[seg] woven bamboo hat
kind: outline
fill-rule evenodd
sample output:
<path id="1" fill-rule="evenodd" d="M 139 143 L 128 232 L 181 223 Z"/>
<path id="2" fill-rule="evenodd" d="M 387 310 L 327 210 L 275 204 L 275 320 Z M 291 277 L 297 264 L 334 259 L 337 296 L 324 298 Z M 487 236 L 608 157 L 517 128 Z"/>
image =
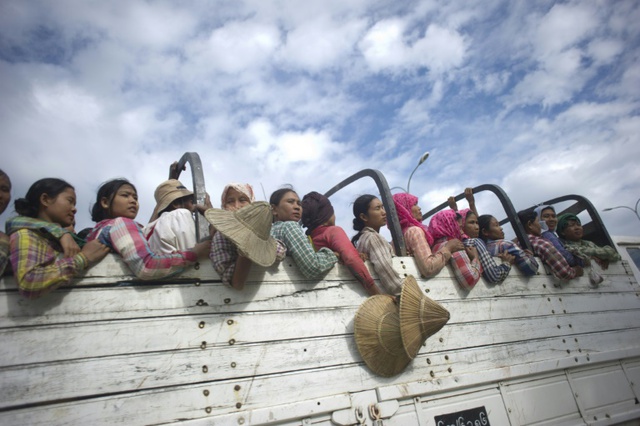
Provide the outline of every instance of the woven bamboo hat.
<path id="1" fill-rule="evenodd" d="M 233 242 L 241 254 L 260 266 L 269 266 L 274 263 L 276 256 L 276 240 L 270 236 L 272 221 L 272 215 L 269 202 L 255 202 L 235 211 L 230 211 L 212 208 L 205 212 L 206 219 L 224 236 Z"/>
<path id="2" fill-rule="evenodd" d="M 440 304 L 426 296 L 418 285 L 414 277 L 410 275 L 404 279 L 400 301 L 400 307 L 399 311 L 401 336 L 404 347 L 409 358 L 414 359 L 417 355 L 422 345 L 428 337 L 434 334 L 438 331 L 447 323 L 450 318 L 449 312 Z"/>
<path id="3" fill-rule="evenodd" d="M 361 305 L 356 314 L 354 324 L 354 331 L 357 348 L 366 365 L 375 373 L 384 377 L 391 377 L 401 372 L 411 360 L 406 354 L 400 333 L 400 319 L 397 305 L 389 295 L 376 295 L 370 297 Z"/>

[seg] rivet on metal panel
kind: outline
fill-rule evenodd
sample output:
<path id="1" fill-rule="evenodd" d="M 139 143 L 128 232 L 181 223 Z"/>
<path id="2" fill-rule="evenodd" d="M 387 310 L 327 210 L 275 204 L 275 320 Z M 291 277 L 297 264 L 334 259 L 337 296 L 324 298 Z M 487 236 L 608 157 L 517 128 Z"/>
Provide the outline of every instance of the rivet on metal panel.
<path id="1" fill-rule="evenodd" d="M 555 310 L 552 310 L 552 314 L 555 314 Z"/>
<path id="2" fill-rule="evenodd" d="M 210 413 L 212 412 L 212 408 L 210 407 L 206 407 L 205 409 L 206 413 Z"/>
<path id="3" fill-rule="evenodd" d="M 422 400 L 418 397 L 415 397 L 414 400 L 415 403 L 420 403 L 421 401 Z"/>
<path id="4" fill-rule="evenodd" d="M 209 390 L 204 390 L 203 392 L 204 396 L 209 396 L 210 393 Z"/>
<path id="5" fill-rule="evenodd" d="M 204 305 L 204 301 L 203 299 L 199 299 L 196 303 L 197 306 L 202 306 Z"/>
<path id="6" fill-rule="evenodd" d="M 611 417 L 608 413 L 604 415 L 607 417 L 605 418 L 611 418 Z"/>
<path id="7" fill-rule="evenodd" d="M 594 421 L 597 421 L 598 420 L 597 416 L 594 416 Z"/>
<path id="8" fill-rule="evenodd" d="M 578 342 L 578 339 L 576 338 L 573 339 L 575 340 L 573 341 Z"/>
<path id="9" fill-rule="evenodd" d="M 565 314 L 568 312 L 565 310 L 563 310 L 563 313 Z"/>
<path id="10" fill-rule="evenodd" d="M 547 300 L 550 301 L 550 298 L 548 296 Z"/>
<path id="11" fill-rule="evenodd" d="M 200 347 L 202 349 L 206 349 L 206 345 L 207 345 L 206 341 L 202 341 Z"/>
<path id="12" fill-rule="evenodd" d="M 431 361 L 428 357 L 427 360 L 426 360 L 428 364 L 431 364 Z"/>
<path id="13" fill-rule="evenodd" d="M 230 339 L 229 341 L 229 345 L 234 345 L 235 343 L 235 339 Z"/>
<path id="14" fill-rule="evenodd" d="M 565 351 L 569 354 L 570 354 L 570 350 L 568 349 Z"/>
<path id="15" fill-rule="evenodd" d="M 239 401 L 237 404 L 236 402 L 236 408 L 238 408 L 238 409 L 242 407 L 242 405 Z"/>
<path id="16" fill-rule="evenodd" d="M 199 270 L 200 266 L 199 262 L 196 262 L 194 266 L 195 271 L 196 270 Z"/>
<path id="17" fill-rule="evenodd" d="M 431 377 L 435 377 L 435 373 L 432 371 L 430 371 L 430 375 Z"/>
<path id="18" fill-rule="evenodd" d="M 206 365 L 202 367 L 202 369 L 203 373 L 207 373 L 208 372 L 208 368 Z"/>
<path id="19" fill-rule="evenodd" d="M 588 356 L 586 357 L 587 361 L 590 361 L 590 357 Z"/>
<path id="20" fill-rule="evenodd" d="M 227 324 L 230 325 L 232 325 L 234 322 L 234 320 L 230 319 L 228 321 L 227 319 Z"/>
<path id="21" fill-rule="evenodd" d="M 580 347 L 578 350 L 581 354 L 582 351 Z"/>
<path id="22" fill-rule="evenodd" d="M 201 284 L 201 283 L 199 280 L 194 282 L 195 286 L 200 286 Z"/>
<path id="23" fill-rule="evenodd" d="M 559 298 L 559 301 L 562 302 L 562 298 Z"/>
<path id="24" fill-rule="evenodd" d="M 449 356 L 447 355 L 444 356 L 445 360 L 449 360 Z"/>
<path id="25" fill-rule="evenodd" d="M 511 413 L 512 411 L 511 407 L 510 409 L 509 407 L 508 412 Z"/>
<path id="26" fill-rule="evenodd" d="M 546 284 L 543 284 L 543 288 L 546 288 Z"/>
<path id="27" fill-rule="evenodd" d="M 557 327 L 559 329 L 562 327 L 558 324 Z"/>
<path id="28" fill-rule="evenodd" d="M 572 324 L 569 324 L 569 328 L 572 328 Z"/>
<path id="29" fill-rule="evenodd" d="M 579 361 L 577 357 L 574 358 L 575 362 L 578 362 Z"/>
<path id="30" fill-rule="evenodd" d="M 443 342 L 445 340 L 443 338 L 439 338 L 439 342 Z"/>
<path id="31" fill-rule="evenodd" d="M 564 339 L 561 340 L 563 341 L 561 342 L 566 343 L 566 340 Z"/>
<path id="32" fill-rule="evenodd" d="M 402 267 L 402 269 L 406 269 L 406 265 L 403 264 Z"/>
<path id="33" fill-rule="evenodd" d="M 428 293 L 430 292 L 430 289 L 426 288 L 428 289 L 425 289 L 425 292 Z"/>
<path id="34" fill-rule="evenodd" d="M 454 381 L 457 383 L 459 380 L 457 377 L 454 377 Z"/>
<path id="35" fill-rule="evenodd" d="M 241 416 L 238 420 L 238 424 L 243 425 L 245 422 L 244 418 L 242 417 Z"/>
<path id="36" fill-rule="evenodd" d="M 574 393 L 575 397 L 578 398 L 579 397 L 578 393 Z"/>
<path id="37" fill-rule="evenodd" d="M 224 301 L 225 304 L 229 304 L 231 300 L 230 298 L 225 298 Z"/>
<path id="38" fill-rule="evenodd" d="M 241 388 L 241 386 L 239 385 L 235 385 L 234 388 L 235 391 L 239 391 Z"/>
<path id="39" fill-rule="evenodd" d="M 449 374 L 450 373 L 452 372 L 452 368 L 450 366 L 448 369 Z"/>
<path id="40" fill-rule="evenodd" d="M 205 324 L 204 320 L 203 322 L 202 320 L 199 324 L 199 328 L 202 328 L 200 329 L 204 328 Z"/>
<path id="41" fill-rule="evenodd" d="M 233 362 L 230 364 L 232 368 L 236 368 L 237 365 L 236 362 Z"/>

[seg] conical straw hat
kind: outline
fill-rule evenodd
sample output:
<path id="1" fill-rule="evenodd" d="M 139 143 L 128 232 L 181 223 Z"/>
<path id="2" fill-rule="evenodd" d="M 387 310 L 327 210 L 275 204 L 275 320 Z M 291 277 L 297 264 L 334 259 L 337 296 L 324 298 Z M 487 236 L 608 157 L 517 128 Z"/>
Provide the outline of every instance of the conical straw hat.
<path id="1" fill-rule="evenodd" d="M 426 296 L 421 290 L 413 276 L 408 276 L 404 279 L 400 301 L 400 325 L 402 341 L 407 354 L 412 360 L 416 357 L 422 345 L 428 337 L 434 334 L 442 328 L 448 321 L 450 317 L 449 313 L 445 308 L 435 301 Z"/>
<path id="2" fill-rule="evenodd" d="M 386 295 L 376 295 L 369 298 L 361 305 L 356 314 L 354 324 L 355 341 L 359 352 L 368 367 L 375 373 L 384 377 L 391 377 L 401 372 L 411 360 L 407 355 L 403 346 L 400 331 L 400 319 L 397 306 L 391 297 Z"/>
<path id="3" fill-rule="evenodd" d="M 223 235 L 235 244 L 239 252 L 257 264 L 263 266 L 269 266 L 273 264 L 276 258 L 276 241 L 270 234 L 272 223 L 272 215 L 269 203 L 260 201 L 252 203 L 236 211 L 231 211 L 209 208 L 205 213 L 206 219 Z"/>

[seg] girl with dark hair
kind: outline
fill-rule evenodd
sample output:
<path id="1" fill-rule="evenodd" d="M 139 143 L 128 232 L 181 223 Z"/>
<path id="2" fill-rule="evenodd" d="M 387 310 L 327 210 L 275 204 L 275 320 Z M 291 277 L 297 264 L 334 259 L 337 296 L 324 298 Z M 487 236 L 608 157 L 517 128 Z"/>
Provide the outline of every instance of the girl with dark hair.
<path id="1" fill-rule="evenodd" d="M 371 296 L 381 294 L 356 248 L 351 243 L 344 230 L 340 227 L 335 225 L 335 215 L 333 207 L 327 197 L 315 191 L 305 195 L 302 200 L 303 211 L 302 218 L 302 225 L 307 228 L 306 234 L 311 238 L 315 251 L 325 247 L 338 254 L 340 261 L 345 264 Z"/>
<path id="2" fill-rule="evenodd" d="M 490 215 L 482 215 L 478 217 L 479 231 L 479 235 L 486 245 L 489 252 L 492 256 L 500 256 L 501 253 L 507 253 L 515 257 L 515 264 L 525 276 L 531 276 L 537 274 L 538 268 L 538 264 L 530 251 L 523 250 L 514 243 L 504 239 L 504 233 L 499 223 L 496 218 Z"/>
<path id="3" fill-rule="evenodd" d="M 142 280 L 148 280 L 164 278 L 182 272 L 185 267 L 194 263 L 209 252 L 210 242 L 206 241 L 195 245 L 191 250 L 179 251 L 169 254 L 160 254 L 152 251 L 143 233 L 142 226 L 134 221 L 139 209 L 137 190 L 127 179 L 114 179 L 103 184 L 98 191 L 96 201 L 92 209 L 92 220 L 98 223 L 88 236 L 87 241 L 99 240 L 120 255 L 135 275 Z"/>
<path id="4" fill-rule="evenodd" d="M 7 225 L 10 237 L 11 262 L 19 288 L 20 295 L 31 299 L 39 297 L 70 281 L 88 267 L 104 258 L 109 251 L 107 247 L 97 241 L 84 246 L 82 250 L 72 256 L 65 256 L 59 239 L 72 237 L 60 229 L 74 224 L 76 209 L 76 195 L 73 187 L 63 180 L 52 178 L 38 180 L 32 185 L 24 198 L 16 199 L 15 204 L 15 211 L 22 216 L 9 221 Z M 38 220 L 30 221 L 24 217 Z"/>
<path id="5" fill-rule="evenodd" d="M 406 246 L 407 250 L 414 258 L 421 274 L 425 277 L 430 277 L 439 273 L 446 265 L 452 257 L 452 253 L 460 250 L 464 250 L 464 247 L 459 239 L 453 238 L 438 246 L 438 249 L 432 252 L 431 247 L 434 243 L 434 239 L 427 226 L 422 224 L 422 215 L 420 207 L 418 205 L 418 198 L 411 194 L 405 193 L 393 194 L 393 198 Z"/>
<path id="6" fill-rule="evenodd" d="M 556 228 L 558 224 L 558 220 L 554 207 L 550 205 L 540 205 L 534 209 L 534 213 L 539 217 L 542 234 L 542 237 L 551 242 L 556 249 L 566 260 L 571 267 L 578 266 L 582 267 L 586 265 L 580 257 L 574 255 L 566 249 L 563 243 L 556 232 Z"/>
<path id="7" fill-rule="evenodd" d="M 301 202 L 296 192 L 291 188 L 286 187 L 275 191 L 270 198 L 274 222 L 271 231 L 271 236 L 283 242 L 287 250 L 287 254 L 292 256 L 304 276 L 311 279 L 320 278 L 335 265 L 338 259 L 332 251 L 325 247 L 315 251 L 298 222 L 302 217 L 302 209 Z"/>
<path id="8" fill-rule="evenodd" d="M 353 210 L 354 217 L 353 222 L 353 229 L 359 232 L 351 239 L 359 252 L 366 254 L 374 268 L 386 293 L 395 296 L 400 295 L 402 288 L 402 281 L 399 275 L 393 268 L 393 252 L 390 244 L 379 233 L 381 227 L 386 226 L 386 213 L 382 201 L 372 194 L 366 194 L 359 197 L 354 201 Z"/>
<path id="9" fill-rule="evenodd" d="M 529 240 L 534 250 L 535 255 L 541 258 L 544 263 L 549 266 L 554 276 L 562 280 L 569 280 L 583 275 L 583 269 L 579 266 L 571 267 L 564 257 L 558 251 L 551 242 L 542 237 L 542 230 L 538 214 L 534 211 L 522 211 L 518 213 L 519 219 L 528 235 Z"/>

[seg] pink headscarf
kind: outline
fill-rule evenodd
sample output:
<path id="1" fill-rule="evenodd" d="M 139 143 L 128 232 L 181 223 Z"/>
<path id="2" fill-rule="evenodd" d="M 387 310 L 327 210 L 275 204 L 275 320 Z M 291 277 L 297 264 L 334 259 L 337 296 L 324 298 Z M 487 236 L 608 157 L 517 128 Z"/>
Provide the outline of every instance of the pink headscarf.
<path id="1" fill-rule="evenodd" d="M 444 237 L 448 239 L 459 239 L 463 236 L 457 220 L 457 213 L 453 210 L 447 209 L 449 210 L 444 210 L 437 213 L 433 216 L 429 224 L 429 231 L 436 241 Z"/>
<path id="2" fill-rule="evenodd" d="M 234 183 L 230 183 L 224 187 L 221 198 L 221 208 L 223 208 L 224 210 L 226 198 L 229 189 L 233 189 L 248 197 L 252 204 L 255 200 L 253 189 L 250 184 Z"/>
<path id="3" fill-rule="evenodd" d="M 406 193 L 393 194 L 393 198 L 397 213 L 403 233 L 408 228 L 412 226 L 420 227 L 424 232 L 428 243 L 430 246 L 433 244 L 434 240 L 431 234 L 426 226 L 414 218 L 411 212 L 412 207 L 418 203 L 418 199 L 416 196 Z"/>
<path id="4" fill-rule="evenodd" d="M 458 211 L 458 212 L 462 217 L 462 225 L 463 229 L 466 224 L 466 218 L 468 213 L 472 211 L 470 210 L 472 209 L 466 208 Z M 468 235 L 463 232 L 462 235 L 462 239 L 466 239 L 470 238 Z"/>

